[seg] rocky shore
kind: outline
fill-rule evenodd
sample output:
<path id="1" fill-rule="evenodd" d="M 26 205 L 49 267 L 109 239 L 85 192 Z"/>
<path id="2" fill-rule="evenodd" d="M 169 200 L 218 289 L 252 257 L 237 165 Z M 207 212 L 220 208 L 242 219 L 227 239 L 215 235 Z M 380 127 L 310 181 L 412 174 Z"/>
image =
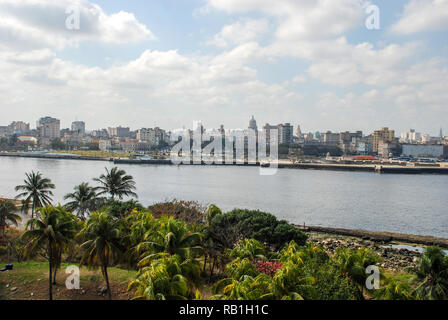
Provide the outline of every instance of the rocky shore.
<path id="1" fill-rule="evenodd" d="M 339 248 L 355 249 L 367 248 L 371 249 L 379 255 L 383 260 L 380 267 L 396 272 L 402 271 L 407 267 L 415 267 L 418 259 L 421 255 L 421 251 L 423 248 L 415 243 L 406 243 L 394 242 L 376 241 L 368 239 L 364 239 L 357 237 L 312 231 L 308 231 L 309 240 L 313 242 L 317 245 L 321 245 L 331 256 Z"/>

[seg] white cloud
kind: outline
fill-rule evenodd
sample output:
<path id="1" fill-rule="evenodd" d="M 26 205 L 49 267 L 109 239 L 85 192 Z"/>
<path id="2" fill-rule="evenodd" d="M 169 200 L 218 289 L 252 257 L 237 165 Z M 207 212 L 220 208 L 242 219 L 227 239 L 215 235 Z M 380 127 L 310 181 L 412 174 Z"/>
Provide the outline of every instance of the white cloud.
<path id="1" fill-rule="evenodd" d="M 133 14 L 121 11 L 110 15 L 106 14 L 98 5 L 91 3 L 86 0 L 0 0 L 0 41 L 3 46 L 26 49 L 55 48 L 59 49 L 69 46 L 76 46 L 83 41 L 93 41 L 117 44 L 156 39 L 149 29 L 138 21 Z M 66 19 L 71 15 L 66 13 L 66 9 L 71 6 L 79 8 L 80 22 L 79 30 L 69 30 L 66 26 Z"/>
<path id="2" fill-rule="evenodd" d="M 233 24 L 224 26 L 220 32 L 214 36 L 214 38 L 207 43 L 219 47 L 226 47 L 232 44 L 242 44 L 256 39 L 262 34 L 268 31 L 269 27 L 269 22 L 265 19 L 260 19 L 256 20 L 250 20 L 243 22 L 239 21 Z"/>
<path id="3" fill-rule="evenodd" d="M 406 5 L 403 13 L 399 21 L 391 27 L 393 32 L 407 35 L 419 32 L 427 31 L 448 30 L 448 0 L 410 0 L 408 4 Z"/>

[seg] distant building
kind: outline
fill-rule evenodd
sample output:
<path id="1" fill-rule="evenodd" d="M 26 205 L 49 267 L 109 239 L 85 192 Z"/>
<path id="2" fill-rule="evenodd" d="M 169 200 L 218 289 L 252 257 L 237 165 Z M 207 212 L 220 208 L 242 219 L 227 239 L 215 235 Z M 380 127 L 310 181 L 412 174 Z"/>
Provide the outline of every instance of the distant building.
<path id="1" fill-rule="evenodd" d="M 268 143 L 270 142 L 270 131 L 273 130 L 278 130 L 278 143 L 281 144 L 292 144 L 293 142 L 293 126 L 289 123 L 284 123 L 286 124 L 281 124 L 274 126 L 267 124 L 263 127 L 264 132 L 265 130 L 267 144 Z"/>
<path id="2" fill-rule="evenodd" d="M 71 127 L 71 131 L 78 133 L 78 134 L 85 135 L 86 131 L 86 127 L 85 122 L 81 121 L 76 121 L 72 123 Z"/>
<path id="3" fill-rule="evenodd" d="M 379 150 L 379 145 L 381 141 L 387 142 L 391 142 L 394 140 L 395 136 L 395 131 L 393 130 L 389 130 L 389 128 L 385 127 L 380 130 L 376 130 L 374 133 L 373 140 L 373 152 L 378 154 Z"/>
<path id="4" fill-rule="evenodd" d="M 111 138 L 112 137 L 126 138 L 130 136 L 130 128 L 128 127 L 124 128 L 120 126 L 121 127 L 108 128 L 108 134 Z"/>
<path id="5" fill-rule="evenodd" d="M 9 126 L 10 135 L 11 134 L 22 135 L 31 133 L 30 132 L 30 124 L 22 121 L 13 121 Z"/>
<path id="6" fill-rule="evenodd" d="M 414 129 L 410 129 L 410 131 L 401 134 L 401 142 L 408 143 L 416 143 L 421 141 L 422 137 L 421 133 L 416 132 L 416 130 Z"/>
<path id="7" fill-rule="evenodd" d="M 137 131 L 136 140 L 149 143 L 151 146 L 158 145 L 163 141 L 168 143 L 169 141 L 169 137 L 166 132 L 166 131 L 157 127 L 155 128 L 143 128 Z"/>
<path id="8" fill-rule="evenodd" d="M 286 123 L 284 124 L 280 124 L 278 125 L 279 133 L 279 143 L 282 144 L 287 144 L 289 145 L 293 143 L 293 127 L 290 123 Z"/>
<path id="9" fill-rule="evenodd" d="M 327 131 L 327 132 L 323 134 L 323 143 L 327 145 L 332 145 L 336 146 L 339 145 L 341 137 L 341 134 L 339 133 L 332 133 L 331 131 Z"/>
<path id="10" fill-rule="evenodd" d="M 24 142 L 28 142 L 33 144 L 36 145 L 37 143 L 38 142 L 36 138 L 31 136 L 19 136 L 18 139 L 19 141 Z"/>
<path id="11" fill-rule="evenodd" d="M 394 139 L 391 141 L 381 140 L 378 144 L 378 150 L 377 152 L 380 157 L 385 158 L 389 158 L 395 156 L 400 156 L 402 153 L 402 147 L 398 140 L 399 139 Z"/>
<path id="12" fill-rule="evenodd" d="M 444 146 L 442 145 L 435 145 L 415 144 L 403 144 L 402 147 L 402 155 L 407 157 L 418 158 L 420 157 L 425 158 L 443 158 L 444 154 Z"/>
<path id="13" fill-rule="evenodd" d="M 299 125 L 297 125 L 296 132 L 296 137 L 298 137 L 300 139 L 303 137 L 301 129 L 301 126 Z"/>
<path id="14" fill-rule="evenodd" d="M 258 130 L 257 123 L 253 115 L 251 119 L 249 122 L 248 130 L 249 129 L 251 129 L 256 131 L 257 132 Z"/>
<path id="15" fill-rule="evenodd" d="M 53 139 L 60 138 L 60 120 L 50 117 L 46 117 L 39 119 L 37 123 L 37 129 L 39 137 L 39 141 L 44 145 L 48 145 Z"/>

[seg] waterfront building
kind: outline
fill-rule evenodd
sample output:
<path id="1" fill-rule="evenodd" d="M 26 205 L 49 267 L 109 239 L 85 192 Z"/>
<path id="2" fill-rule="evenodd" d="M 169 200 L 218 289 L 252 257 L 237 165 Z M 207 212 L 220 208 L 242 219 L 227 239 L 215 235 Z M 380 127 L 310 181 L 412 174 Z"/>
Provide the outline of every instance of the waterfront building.
<path id="1" fill-rule="evenodd" d="M 414 144 L 413 144 L 402 144 L 402 155 L 407 157 L 418 158 L 444 158 L 444 146 L 439 144 L 439 145 Z"/>
<path id="2" fill-rule="evenodd" d="M 383 158 L 389 158 L 395 156 L 400 156 L 402 153 L 402 147 L 398 139 L 393 139 L 392 141 L 382 140 L 379 141 L 378 146 L 378 155 Z"/>
<path id="3" fill-rule="evenodd" d="M 389 128 L 385 127 L 380 130 L 376 130 L 374 133 L 373 140 L 373 152 L 378 154 L 379 150 L 379 145 L 381 141 L 387 142 L 391 142 L 394 140 L 395 136 L 395 131 L 393 130 L 389 130 Z"/>
<path id="4" fill-rule="evenodd" d="M 78 134 L 85 135 L 86 131 L 86 127 L 85 122 L 81 121 L 76 121 L 72 123 L 71 127 L 71 131 L 78 133 Z"/>

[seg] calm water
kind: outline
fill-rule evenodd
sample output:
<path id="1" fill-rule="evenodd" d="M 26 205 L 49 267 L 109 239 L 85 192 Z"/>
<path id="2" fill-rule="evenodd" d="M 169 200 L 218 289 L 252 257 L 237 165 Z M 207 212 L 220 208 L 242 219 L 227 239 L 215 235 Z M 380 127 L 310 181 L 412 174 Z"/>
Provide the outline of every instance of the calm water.
<path id="1" fill-rule="evenodd" d="M 356 228 L 374 231 L 385 231 L 437 236 L 448 238 L 448 199 L 447 194 L 448 176 L 440 175 L 382 175 L 371 173 L 282 169 L 274 176 L 260 176 L 258 168 L 242 167 L 193 167 L 120 165 L 136 179 L 140 203 L 147 205 L 169 199 L 196 200 L 206 205 L 214 202 L 223 209 L 244 208 L 258 209 L 269 212 L 292 223 L 333 227 Z M 0 196 L 15 197 L 14 186 L 23 182 L 25 172 L 39 170 L 56 184 L 55 200 L 60 202 L 65 194 L 72 191 L 74 186 L 85 181 L 90 181 L 104 172 L 104 166 L 113 167 L 108 162 L 6 158 L 0 158 Z"/>

